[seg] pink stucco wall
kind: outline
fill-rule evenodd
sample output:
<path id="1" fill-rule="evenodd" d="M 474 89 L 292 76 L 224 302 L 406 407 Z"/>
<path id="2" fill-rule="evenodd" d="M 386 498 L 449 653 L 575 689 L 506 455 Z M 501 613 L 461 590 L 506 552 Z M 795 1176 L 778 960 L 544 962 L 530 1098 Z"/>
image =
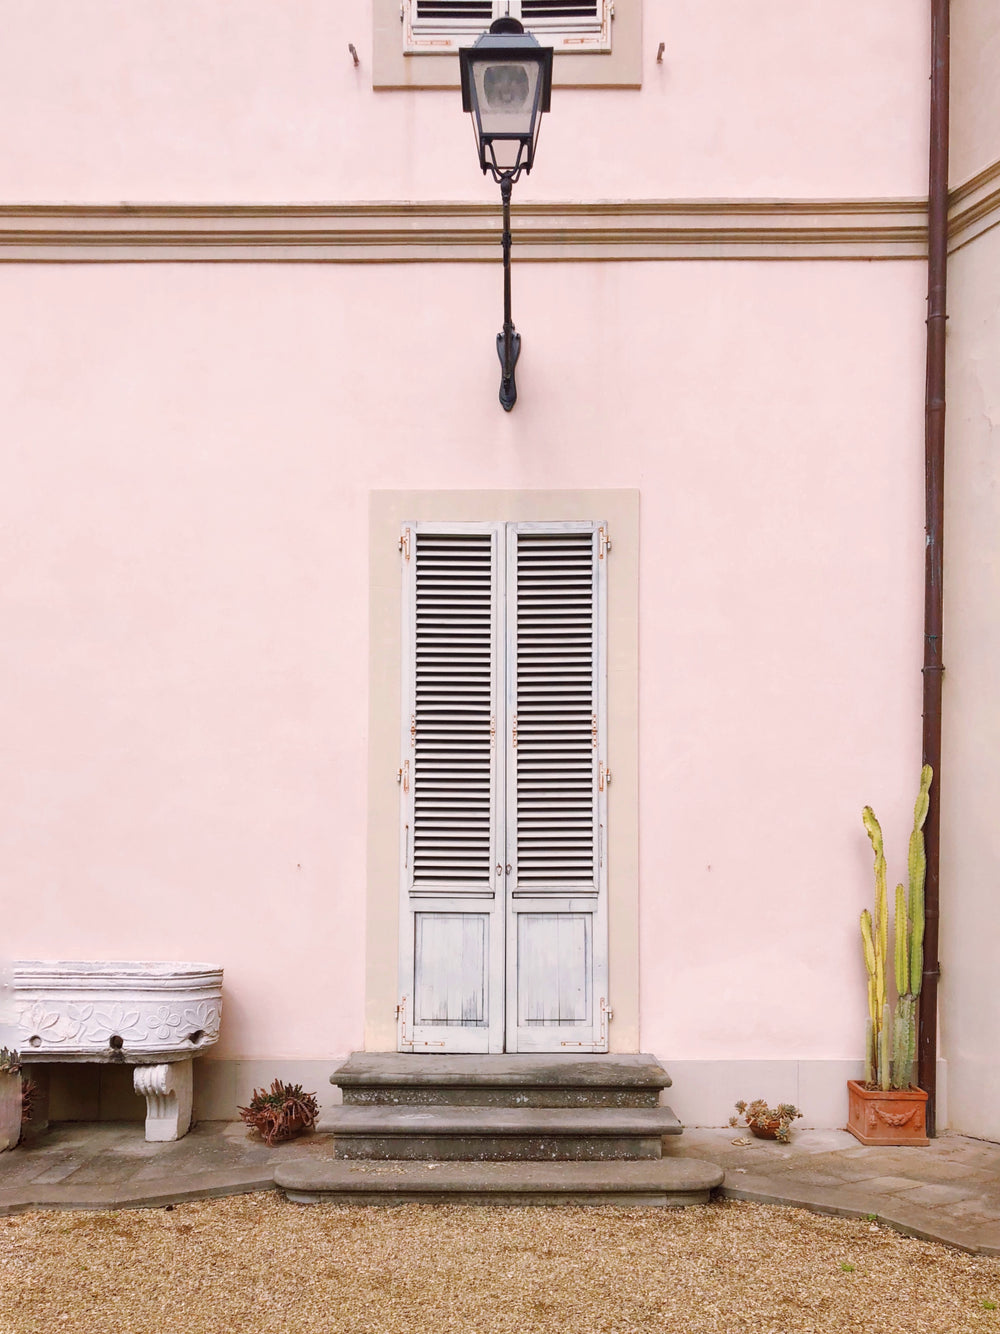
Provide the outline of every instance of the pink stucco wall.
<path id="1" fill-rule="evenodd" d="M 903 850 L 918 756 L 921 545 L 922 266 L 918 263 L 707 263 L 522 265 L 514 289 L 523 345 L 517 410 L 507 417 L 496 404 L 499 269 L 485 265 L 220 265 L 14 266 L 2 270 L 0 415 L 6 440 L 0 524 L 4 640 L 0 684 L 5 715 L 0 797 L 6 936 L 20 956 L 208 958 L 226 965 L 226 1021 L 219 1056 L 324 1057 L 362 1040 L 367 662 L 367 497 L 370 487 L 483 488 L 640 487 L 642 1048 L 679 1058 L 856 1057 L 864 995 L 854 922 L 868 895 L 870 861 L 858 812 L 870 800 L 884 819 L 889 850 Z"/>
<path id="2" fill-rule="evenodd" d="M 170 0 L 0 0 L 0 198 L 9 201 L 296 201 L 494 198 L 494 188 L 478 177 L 468 125 L 460 112 L 457 92 L 371 93 L 372 5 L 366 0 Z M 741 0 L 643 0 L 643 91 L 561 91 L 543 133 L 542 166 L 519 192 L 521 198 L 577 199 L 770 196 L 798 198 L 920 196 L 926 189 L 926 83 L 929 35 L 928 7 L 909 0 L 841 0 L 834 6 L 779 0 L 753 5 Z M 346 49 L 353 41 L 362 63 L 356 70 Z M 660 40 L 666 48 L 662 65 L 654 59 Z"/>

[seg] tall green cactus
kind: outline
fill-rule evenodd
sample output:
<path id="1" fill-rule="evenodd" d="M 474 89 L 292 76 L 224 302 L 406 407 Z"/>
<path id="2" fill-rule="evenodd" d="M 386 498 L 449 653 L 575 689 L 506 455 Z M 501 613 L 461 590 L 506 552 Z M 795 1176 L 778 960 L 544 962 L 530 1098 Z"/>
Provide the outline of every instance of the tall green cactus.
<path id="1" fill-rule="evenodd" d="M 888 909 L 883 833 L 871 807 L 865 807 L 861 817 L 874 851 L 875 896 L 874 915 L 866 909 L 861 914 L 861 933 L 868 984 L 869 1019 L 866 1025 L 866 1082 L 889 1090 L 910 1087 L 916 1052 L 917 1000 L 922 982 L 926 861 L 923 827 L 929 810 L 929 792 L 933 776 L 931 766 L 923 766 L 908 851 L 909 893 L 901 883 L 896 886 L 893 931 L 894 982 L 897 1000 L 893 1015 L 886 992 L 886 971 L 889 948 Z"/>

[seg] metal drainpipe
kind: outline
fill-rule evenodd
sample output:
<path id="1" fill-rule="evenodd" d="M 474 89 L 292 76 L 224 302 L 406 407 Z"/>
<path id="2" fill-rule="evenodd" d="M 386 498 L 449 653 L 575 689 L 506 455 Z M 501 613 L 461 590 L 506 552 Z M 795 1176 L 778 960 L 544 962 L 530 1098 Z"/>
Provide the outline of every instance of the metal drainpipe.
<path id="1" fill-rule="evenodd" d="M 925 896 L 926 914 L 923 975 L 919 1009 L 919 1085 L 928 1092 L 927 1134 L 936 1135 L 936 1073 L 937 1045 L 939 884 L 940 851 L 942 656 L 943 567 L 943 492 L 945 445 L 945 405 L 949 114 L 949 0 L 931 0 L 932 22 L 928 229 L 928 289 L 925 416 L 925 512 L 926 516 L 922 763 L 932 765 L 934 777 L 925 832 L 927 863 Z"/>

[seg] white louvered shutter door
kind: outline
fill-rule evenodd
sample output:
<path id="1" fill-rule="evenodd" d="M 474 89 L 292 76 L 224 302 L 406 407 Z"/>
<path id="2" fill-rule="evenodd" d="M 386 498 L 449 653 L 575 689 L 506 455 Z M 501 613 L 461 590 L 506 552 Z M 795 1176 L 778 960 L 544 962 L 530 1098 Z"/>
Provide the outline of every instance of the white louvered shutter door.
<path id="1" fill-rule="evenodd" d="M 605 678 L 606 526 L 594 523 L 509 524 L 507 532 L 507 773 L 506 777 L 507 947 L 507 1049 L 519 1051 L 607 1051 L 607 988 Z"/>
<path id="2" fill-rule="evenodd" d="M 496 735 L 502 699 L 501 525 L 411 524 L 404 526 L 404 708 L 401 775 L 401 916 L 399 1042 L 401 1050 L 486 1052 L 503 1050 L 503 867 L 498 805 L 502 789 L 503 748 Z"/>

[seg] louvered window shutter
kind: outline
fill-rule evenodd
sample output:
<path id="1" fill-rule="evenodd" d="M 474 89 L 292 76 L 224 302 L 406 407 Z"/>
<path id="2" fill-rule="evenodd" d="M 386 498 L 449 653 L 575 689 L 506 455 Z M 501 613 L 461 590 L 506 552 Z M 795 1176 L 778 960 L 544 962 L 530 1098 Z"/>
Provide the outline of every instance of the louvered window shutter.
<path id="1" fill-rule="evenodd" d="M 410 724 L 413 771 L 413 888 L 488 889 L 492 884 L 495 793 L 496 589 L 494 532 L 418 532 L 415 536 L 413 697 Z"/>
<path id="2" fill-rule="evenodd" d="M 601 870 L 600 766 L 603 759 L 603 563 L 599 525 L 516 525 L 510 536 L 508 555 L 508 702 L 512 717 L 507 820 L 508 859 L 515 867 L 513 892 L 598 892 Z"/>
<path id="3" fill-rule="evenodd" d="M 501 699 L 500 532 L 498 525 L 410 525 L 404 529 L 405 574 L 404 579 L 404 694 L 401 845 L 404 918 L 401 934 L 401 1045 L 405 1048 L 468 1051 L 502 1050 L 503 885 L 497 876 L 502 758 L 495 734 Z"/>
<path id="4" fill-rule="evenodd" d="M 507 1048 L 520 1051 L 607 1050 L 607 959 L 605 689 L 606 528 L 598 523 L 511 524 L 507 544 L 507 709 L 509 718 L 506 787 L 507 911 Z"/>
<path id="5" fill-rule="evenodd" d="M 509 7 L 507 0 L 404 0 L 404 49 L 413 52 L 446 52 L 471 43 L 495 18 L 508 13 L 517 18 L 545 44 L 552 45 L 558 50 L 611 50 L 611 0 L 510 0 Z"/>

